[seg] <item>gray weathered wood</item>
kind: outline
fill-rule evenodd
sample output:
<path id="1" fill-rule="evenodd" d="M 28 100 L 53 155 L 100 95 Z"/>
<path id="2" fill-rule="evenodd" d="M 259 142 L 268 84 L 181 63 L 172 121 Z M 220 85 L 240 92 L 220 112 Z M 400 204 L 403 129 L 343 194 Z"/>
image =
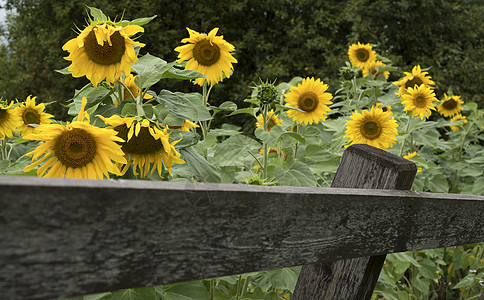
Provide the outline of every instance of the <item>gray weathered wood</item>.
<path id="1" fill-rule="evenodd" d="M 45 299 L 87 294 L 126 288 L 147 286 L 292 266 L 403 251 L 436 248 L 484 241 L 484 197 L 465 195 L 418 193 L 402 191 L 329 188 L 263 187 L 257 186 L 114 180 L 71 180 L 17 177 L 0 177 L 0 293 L 4 299 Z"/>
<path id="2" fill-rule="evenodd" d="M 385 260 L 386 254 L 375 256 L 354 258 L 325 263 L 307 265 L 302 268 L 293 297 L 294 300 L 315 299 L 333 299 L 354 300 L 370 299 Z M 332 187 L 347 188 L 385 189 L 402 190 L 407 190 L 411 188 L 416 172 L 416 167 L 414 163 L 379 149 L 366 145 L 354 145 L 346 149 L 332 183 Z"/>

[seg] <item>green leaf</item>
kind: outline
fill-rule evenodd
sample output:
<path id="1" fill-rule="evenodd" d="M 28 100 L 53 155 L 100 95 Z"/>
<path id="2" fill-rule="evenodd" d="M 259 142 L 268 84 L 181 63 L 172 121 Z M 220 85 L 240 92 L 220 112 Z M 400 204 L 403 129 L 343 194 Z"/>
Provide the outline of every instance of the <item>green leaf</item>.
<path id="1" fill-rule="evenodd" d="M 474 284 L 476 278 L 475 274 L 471 273 L 467 274 L 462 280 L 453 287 L 453 289 L 465 288 L 470 286 Z"/>
<path id="2" fill-rule="evenodd" d="M 415 259 L 412 255 L 412 252 L 404 252 L 400 253 L 396 253 L 390 254 L 388 255 L 391 256 L 395 259 L 402 262 L 408 262 L 417 267 L 421 267 L 421 266 Z"/>
<path id="3" fill-rule="evenodd" d="M 198 93 L 184 93 L 176 92 L 174 93 L 167 90 L 162 90 L 157 98 L 161 103 L 165 104 L 169 112 L 181 118 L 188 119 L 192 121 L 203 121 L 212 119 L 211 115 L 207 109 L 203 104 L 202 96 Z"/>
<path id="4" fill-rule="evenodd" d="M 132 69 L 139 75 L 135 79 L 135 84 L 142 89 L 148 88 L 155 84 L 162 78 L 164 73 L 168 70 L 172 68 L 175 63 L 176 62 L 168 63 L 163 59 L 147 54 L 139 59 L 139 61 L 131 64 Z"/>
<path id="5" fill-rule="evenodd" d="M 306 142 L 305 138 L 298 134 L 299 133 L 291 132 L 285 132 L 283 133 L 282 133 L 279 139 L 281 139 L 287 136 L 288 136 L 296 140 L 304 145 Z"/>
<path id="6" fill-rule="evenodd" d="M 218 107 L 220 110 L 229 111 L 233 111 L 237 110 L 237 106 L 234 102 L 230 101 L 227 101 L 223 103 Z"/>
<path id="7" fill-rule="evenodd" d="M 136 110 L 136 105 L 133 103 L 129 102 L 124 105 L 121 114 L 123 116 L 132 115 L 136 115 L 137 109 Z"/>
<path id="8" fill-rule="evenodd" d="M 434 262 L 429 259 L 425 259 L 420 262 L 421 266 L 422 267 L 418 267 L 419 272 L 423 277 L 434 280 L 439 278 L 438 272 L 438 268 Z"/>
<path id="9" fill-rule="evenodd" d="M 128 26 L 129 25 L 135 25 L 142 26 L 148 23 L 158 16 L 156 15 L 155 15 L 151 17 L 139 18 L 131 21 L 125 20 L 121 21 L 121 26 L 124 27 Z"/>
<path id="10" fill-rule="evenodd" d="M 180 149 L 192 146 L 198 143 L 200 137 L 197 133 L 189 131 L 185 131 L 175 130 L 171 129 L 173 130 L 169 130 L 170 134 L 170 138 L 169 142 L 172 143 L 173 141 L 177 141 L 180 140 L 175 146 L 176 149 Z"/>
<path id="11" fill-rule="evenodd" d="M 293 267 L 289 268 L 285 268 L 276 270 L 272 270 L 268 271 L 270 277 L 270 281 L 274 289 L 290 290 L 292 294 L 293 293 L 301 268 L 302 267 Z"/>
<path id="12" fill-rule="evenodd" d="M 75 95 L 72 99 L 73 103 L 71 105 L 69 109 L 68 114 L 73 116 L 78 115 L 82 104 L 82 98 L 85 97 L 87 101 L 85 109 L 87 111 L 91 107 L 97 105 L 112 94 L 113 91 L 102 86 L 95 87 L 90 84 L 88 84 L 79 91 L 77 89 Z"/>
<path id="13" fill-rule="evenodd" d="M 216 146 L 213 161 L 217 164 L 221 166 L 242 166 L 248 163 L 253 161 L 253 157 L 248 153 L 249 151 L 253 153 L 258 152 L 261 146 L 258 142 L 253 139 L 243 135 L 234 135 L 225 140 L 221 143 Z"/>
<path id="14" fill-rule="evenodd" d="M 199 78 L 207 76 L 205 76 L 197 71 L 193 70 L 183 70 L 176 68 L 176 65 L 166 71 L 163 75 L 162 78 L 168 78 L 186 80 L 190 80 Z"/>
<path id="15" fill-rule="evenodd" d="M 112 295 L 113 299 L 120 300 L 156 300 L 156 292 L 155 287 L 145 287 L 147 288 L 126 289 L 118 291 L 112 292 Z"/>
<path id="16" fill-rule="evenodd" d="M 316 186 L 316 182 L 315 177 L 309 167 L 305 164 L 301 162 L 296 161 L 288 166 L 286 170 L 278 166 L 275 170 L 275 176 L 278 181 L 281 185 L 288 186 L 301 186 L 312 187 Z"/>
<path id="17" fill-rule="evenodd" d="M 198 153 L 193 147 L 191 147 L 180 149 L 181 156 L 193 170 L 197 176 L 203 178 L 207 182 L 220 182 L 221 178 L 219 170 L 214 166 L 205 160 L 205 158 Z"/>
<path id="18" fill-rule="evenodd" d="M 259 109 L 258 107 L 256 108 L 248 107 L 250 108 L 245 108 L 236 110 L 229 115 L 230 116 L 236 115 L 239 114 L 249 114 L 253 116 L 255 116 L 255 115 Z"/>
<path id="19" fill-rule="evenodd" d="M 425 295 L 427 295 L 429 292 L 430 284 L 430 280 L 425 278 L 412 277 L 410 280 L 412 286 L 416 288 L 418 290 Z"/>
<path id="20" fill-rule="evenodd" d="M 73 72 L 68 70 L 69 66 L 66 67 L 62 69 L 54 70 L 54 71 L 59 73 L 63 75 L 68 75 L 73 74 L 71 73 Z"/>
<path id="21" fill-rule="evenodd" d="M 266 132 L 265 130 L 261 128 L 257 128 L 254 133 L 256 137 L 260 139 L 264 142 L 266 142 L 269 147 L 276 147 L 278 141 L 283 133 L 283 130 L 281 126 L 274 126 L 270 132 Z"/>
<path id="22" fill-rule="evenodd" d="M 92 295 L 83 296 L 83 300 L 109 300 L 113 299 L 112 294 L 111 292 L 107 292 L 105 293 L 94 294 Z"/>
<path id="23" fill-rule="evenodd" d="M 192 282 L 179 283 L 170 285 L 162 294 L 162 300 L 205 300 L 210 298 L 208 292 L 206 288 L 201 281 L 190 281 Z"/>
<path id="24" fill-rule="evenodd" d="M 185 119 L 177 117 L 169 113 L 165 116 L 165 118 L 161 120 L 160 121 L 164 124 L 165 124 L 169 126 L 183 126 L 185 122 Z"/>
<path id="25" fill-rule="evenodd" d="M 97 21 L 101 22 L 105 22 L 109 20 L 108 19 L 106 15 L 99 9 L 92 7 L 87 6 L 88 10 L 89 8 L 90 13 L 93 18 L 93 21 L 97 22 Z"/>

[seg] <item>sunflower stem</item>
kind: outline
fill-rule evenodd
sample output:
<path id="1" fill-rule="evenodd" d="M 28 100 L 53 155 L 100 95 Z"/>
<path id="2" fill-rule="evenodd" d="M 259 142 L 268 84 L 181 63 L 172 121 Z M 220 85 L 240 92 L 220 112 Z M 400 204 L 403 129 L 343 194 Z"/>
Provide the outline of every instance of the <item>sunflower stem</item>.
<path id="1" fill-rule="evenodd" d="M 296 159 L 299 145 L 299 141 L 297 141 L 295 147 L 294 155 L 294 159 Z M 300 126 L 299 122 L 296 126 L 296 132 L 299 136 L 300 130 Z"/>
<path id="2" fill-rule="evenodd" d="M 267 144 L 264 140 L 263 142 L 263 180 L 267 179 L 267 173 L 268 157 L 268 153 Z M 268 110 L 268 106 L 266 105 L 265 104 L 262 108 L 263 124 L 263 128 L 265 132 L 267 132 L 268 124 L 267 116 Z"/>
<path id="3" fill-rule="evenodd" d="M 402 143 L 399 156 L 402 157 L 404 146 L 406 142 L 407 136 L 406 136 L 402 142 Z M 412 116 L 410 113 L 408 121 L 406 126 L 405 133 L 408 133 L 408 131 L 412 117 Z"/>
<path id="4" fill-rule="evenodd" d="M 6 143 L 6 139 L 3 139 L 1 142 L 1 149 L 0 153 L 2 160 L 7 160 Z"/>
<path id="5" fill-rule="evenodd" d="M 458 149 L 456 161 L 459 162 L 461 159 L 464 146 L 466 139 L 470 131 L 470 130 L 474 124 L 474 122 L 471 122 L 468 127 L 465 133 L 462 138 L 462 140 Z M 457 186 L 457 182 L 458 170 L 456 169 L 454 173 L 454 177 L 453 178 L 451 187 L 451 191 L 455 189 Z"/>

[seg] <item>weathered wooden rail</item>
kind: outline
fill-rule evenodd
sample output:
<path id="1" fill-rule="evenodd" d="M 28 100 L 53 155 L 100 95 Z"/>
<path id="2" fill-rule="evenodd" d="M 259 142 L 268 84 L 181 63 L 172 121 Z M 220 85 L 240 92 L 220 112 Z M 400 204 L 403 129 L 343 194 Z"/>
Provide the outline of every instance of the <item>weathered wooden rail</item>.
<path id="1" fill-rule="evenodd" d="M 163 284 L 300 265 L 304 265 L 293 299 L 369 299 L 387 253 L 443 247 L 484 241 L 484 197 L 467 195 L 420 193 L 408 191 L 414 179 L 416 168 L 411 162 L 366 145 L 353 145 L 346 150 L 331 188 L 262 187 L 258 186 L 114 180 L 71 180 L 16 177 L 0 177 L 0 294 L 5 299 L 44 299 L 73 296 L 120 289 Z"/>

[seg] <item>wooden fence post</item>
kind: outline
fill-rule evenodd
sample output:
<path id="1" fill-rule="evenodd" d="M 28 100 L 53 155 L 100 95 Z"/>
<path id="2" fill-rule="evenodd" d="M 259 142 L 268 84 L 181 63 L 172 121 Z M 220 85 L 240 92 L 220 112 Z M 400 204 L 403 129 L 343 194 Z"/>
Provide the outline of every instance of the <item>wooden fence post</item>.
<path id="1" fill-rule="evenodd" d="M 353 300 L 370 299 L 385 259 L 386 255 L 346 259 L 328 263 L 307 265 L 302 268 L 293 296 L 292 300 L 323 299 L 333 299 Z M 346 148 L 331 187 L 344 188 L 382 189 L 407 190 L 411 188 L 416 172 L 416 167 L 414 163 L 379 149 L 367 145 L 357 144 Z"/>

